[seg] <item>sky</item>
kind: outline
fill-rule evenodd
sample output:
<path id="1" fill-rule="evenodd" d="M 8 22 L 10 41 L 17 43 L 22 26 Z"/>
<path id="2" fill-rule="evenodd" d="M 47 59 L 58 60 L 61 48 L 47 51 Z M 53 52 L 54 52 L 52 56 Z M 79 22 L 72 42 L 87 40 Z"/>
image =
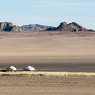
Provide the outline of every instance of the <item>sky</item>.
<path id="1" fill-rule="evenodd" d="M 59 24 L 60 23 L 65 21 L 69 23 L 70 22 L 76 22 L 85 27 L 95 29 L 95 0 L 0 0 L 0 21 L 4 21 L 14 22 L 12 23 L 20 25 L 31 24 L 38 24 L 54 26 L 58 26 Z"/>

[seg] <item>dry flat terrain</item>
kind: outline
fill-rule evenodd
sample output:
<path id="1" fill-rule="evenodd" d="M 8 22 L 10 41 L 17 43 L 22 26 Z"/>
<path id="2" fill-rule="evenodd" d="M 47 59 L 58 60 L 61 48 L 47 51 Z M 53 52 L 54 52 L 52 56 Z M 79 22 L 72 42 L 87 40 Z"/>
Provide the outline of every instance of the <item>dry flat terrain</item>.
<path id="1" fill-rule="evenodd" d="M 91 77 L 81 76 L 72 76 L 68 77 L 56 76 L 35 76 L 29 77 L 13 76 L 0 76 L 0 94 L 3 95 L 95 95 L 95 77 L 89 76 Z"/>
<path id="2" fill-rule="evenodd" d="M 36 64 L 38 68 L 39 67 L 43 67 L 44 68 L 43 64 L 46 64 L 47 69 L 48 68 L 55 68 L 58 72 L 58 67 L 64 67 L 65 65 L 65 69 L 68 70 L 72 69 L 82 71 L 80 70 L 84 70 L 85 66 L 87 66 L 86 70 L 89 71 L 89 67 L 93 68 L 94 70 L 95 66 L 95 34 L 93 31 L 92 33 L 88 32 L 71 33 L 67 32 L 62 33 L 62 32 L 49 33 L 49 32 L 29 32 L 23 33 L 25 32 L 19 33 L 6 33 L 2 32 L 1 34 L 0 32 L 0 64 L 2 64 L 6 66 L 6 64 Z M 70 76 L 66 77 L 58 76 L 37 76 L 33 75 L 32 77 L 12 76 L 6 76 L 2 75 L 4 76 L 0 76 L 0 95 L 95 95 L 95 76 Z M 76 66 L 72 64 L 74 64 L 79 64 Z M 56 63 L 56 67 L 54 67 L 55 65 Z M 84 64 L 80 66 L 80 64 Z M 68 65 L 69 67 L 69 69 L 68 69 Z"/>
<path id="3" fill-rule="evenodd" d="M 2 32 L 1 34 L 0 32 L 0 63 L 36 63 L 94 63 L 95 61 L 95 34 L 93 31 L 92 33 L 88 32 L 83 33 L 83 32 L 76 33 L 64 32 L 65 33 L 59 32 L 52 33 L 46 32 L 29 32 L 23 33 L 25 32 L 19 33 L 6 33 Z"/>

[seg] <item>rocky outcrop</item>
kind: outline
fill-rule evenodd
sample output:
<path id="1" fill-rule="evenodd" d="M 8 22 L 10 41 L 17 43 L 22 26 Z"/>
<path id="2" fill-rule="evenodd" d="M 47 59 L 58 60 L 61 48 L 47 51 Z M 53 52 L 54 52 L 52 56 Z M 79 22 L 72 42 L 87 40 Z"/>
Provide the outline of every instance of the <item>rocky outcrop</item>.
<path id="1" fill-rule="evenodd" d="M 11 31 L 13 26 L 13 24 L 9 22 L 0 22 L 0 29 L 1 33 L 3 31 Z"/>
<path id="2" fill-rule="evenodd" d="M 36 24 L 32 24 L 28 25 L 24 25 L 21 27 L 23 31 L 29 31 L 36 32 L 45 31 L 50 28 L 52 27 L 50 26 L 48 26 Z"/>
<path id="3" fill-rule="evenodd" d="M 22 28 L 19 26 L 14 25 L 11 31 L 12 32 L 23 32 Z"/>
<path id="4" fill-rule="evenodd" d="M 18 32 L 22 31 L 20 27 L 13 24 L 14 23 L 8 22 L 0 22 L 0 31 L 3 32 Z"/>
<path id="5" fill-rule="evenodd" d="M 86 31 L 87 29 L 74 22 L 68 24 L 65 22 L 64 22 L 60 23 L 60 25 L 55 29 L 58 31 L 66 31 L 73 32 Z"/>

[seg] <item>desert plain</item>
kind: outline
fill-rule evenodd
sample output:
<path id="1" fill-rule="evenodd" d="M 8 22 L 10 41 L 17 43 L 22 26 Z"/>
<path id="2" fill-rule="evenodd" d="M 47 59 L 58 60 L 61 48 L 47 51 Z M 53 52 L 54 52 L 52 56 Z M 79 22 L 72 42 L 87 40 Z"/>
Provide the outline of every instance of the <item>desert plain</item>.
<path id="1" fill-rule="evenodd" d="M 18 64 L 16 65 L 23 64 L 38 64 L 43 66 L 45 63 L 47 67 L 49 63 L 49 67 L 54 65 L 57 64 L 56 69 L 57 69 L 58 64 L 59 64 L 63 65 L 63 72 L 64 70 L 64 64 L 68 64 L 69 68 L 71 67 L 76 70 L 72 65 L 76 65 L 81 66 L 80 65 L 84 64 L 82 69 L 85 69 L 85 66 L 89 65 L 87 70 L 86 68 L 86 72 L 90 70 L 88 69 L 93 69 L 93 73 L 94 72 L 95 64 L 95 33 L 93 32 L 51 32 L 53 33 L 47 32 L 24 32 L 18 33 L 14 32 L 10 33 L 5 32 L 1 32 L 0 35 L 0 64 L 1 66 L 5 64 L 5 66 L 8 64 Z M 95 76 L 70 76 L 66 77 L 60 76 L 34 76 L 36 75 L 29 77 L 31 76 L 25 77 L 27 76 L 9 76 L 5 75 L 7 76 L 0 76 L 0 94 L 3 95 L 95 95 Z M 91 63 L 91 68 L 90 66 Z"/>
<path id="2" fill-rule="evenodd" d="M 0 63 L 35 63 L 50 63 L 48 62 L 56 63 L 54 62 L 63 63 L 82 63 L 94 63 L 95 57 L 95 51 L 94 53 L 95 47 L 95 33 L 93 32 L 81 32 L 77 33 L 71 32 L 72 33 L 60 32 L 51 32 L 53 33 L 45 32 L 24 32 L 18 33 L 14 32 L 9 33 L 1 32 L 0 35 Z"/>

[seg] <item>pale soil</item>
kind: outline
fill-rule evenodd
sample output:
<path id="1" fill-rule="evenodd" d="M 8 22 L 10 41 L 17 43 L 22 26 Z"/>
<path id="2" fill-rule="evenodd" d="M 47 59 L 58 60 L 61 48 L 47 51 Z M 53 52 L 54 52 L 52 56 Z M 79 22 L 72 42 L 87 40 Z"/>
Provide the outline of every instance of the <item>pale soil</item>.
<path id="1" fill-rule="evenodd" d="M 0 33 L 0 63 L 35 63 L 47 63 L 54 62 L 67 63 L 71 62 L 78 63 L 82 62 L 87 63 L 85 62 L 91 63 L 89 62 L 94 63 L 95 59 L 95 33 L 75 33 L 60 33 L 56 32 L 56 33 L 38 32 L 32 32 L 34 33 L 28 32 L 30 33 Z"/>
<path id="2" fill-rule="evenodd" d="M 78 77 L 74 76 L 67 77 L 53 76 L 35 76 L 29 77 L 13 76 L 0 76 L 0 95 L 95 95 L 95 77 L 91 77 L 90 75 L 90 77 L 82 76 Z"/>
<path id="3" fill-rule="evenodd" d="M 95 63 L 95 33 L 38 33 L 34 32 L 36 33 L 0 33 L 0 61 L 1 65 L 3 63 L 9 64 L 10 63 L 17 63 L 15 64 L 25 63 L 38 64 L 38 63 L 42 64 L 48 63 L 46 64 L 57 63 Z M 11 76 L 0 76 L 0 95 L 95 95 L 95 77 L 66 77 L 68 78 L 62 77 L 57 77 L 37 76 L 29 77 Z"/>

